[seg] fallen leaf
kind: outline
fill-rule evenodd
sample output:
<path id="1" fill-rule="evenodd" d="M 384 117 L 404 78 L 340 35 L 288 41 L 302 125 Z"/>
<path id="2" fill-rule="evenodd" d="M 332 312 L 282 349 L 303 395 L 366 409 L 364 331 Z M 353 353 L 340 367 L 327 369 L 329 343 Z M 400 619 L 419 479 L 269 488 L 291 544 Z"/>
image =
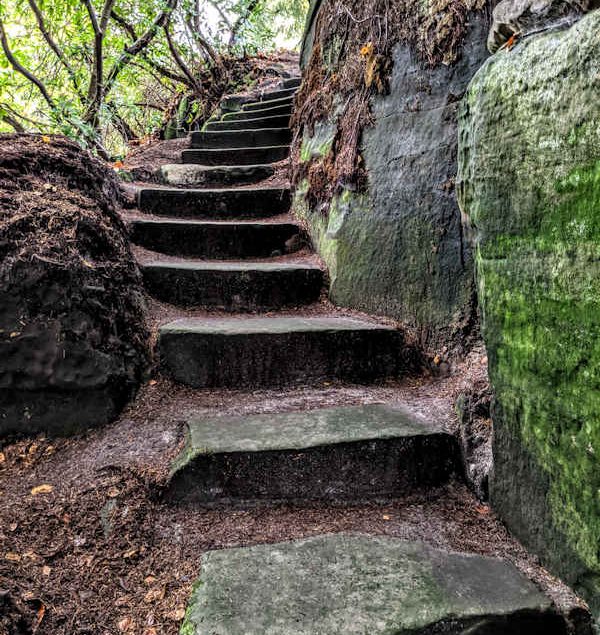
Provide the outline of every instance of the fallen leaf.
<path id="1" fill-rule="evenodd" d="M 157 635 L 157 631 L 155 627 L 148 627 L 146 628 L 145 628 L 142 634 L 143 635 Z"/>
<path id="2" fill-rule="evenodd" d="M 433 362 L 436 366 L 441 364 L 441 359 L 439 355 L 436 355 L 433 360 Z"/>
<path id="3" fill-rule="evenodd" d="M 490 513 L 490 509 L 489 506 L 483 505 L 482 505 L 476 508 L 477 513 L 481 515 L 487 515 Z"/>
<path id="4" fill-rule="evenodd" d="M 184 608 L 179 608 L 178 610 L 172 611 L 166 615 L 167 618 L 172 620 L 175 621 L 180 621 L 184 619 L 185 615 L 186 612 Z"/>
<path id="5" fill-rule="evenodd" d="M 116 487 L 111 487 L 108 491 L 107 493 L 109 498 L 115 498 L 119 496 L 120 492 L 120 490 Z"/>
<path id="6" fill-rule="evenodd" d="M 39 627 L 44 617 L 46 610 L 45 605 L 41 604 L 37 612 L 36 622 L 33 627 L 32 632 L 35 633 Z"/>
<path id="7" fill-rule="evenodd" d="M 51 493 L 54 489 L 53 485 L 47 484 L 43 484 L 33 488 L 30 493 L 34 496 Z"/>
<path id="8" fill-rule="evenodd" d="M 5 559 L 12 562 L 19 562 L 21 561 L 21 557 L 19 554 L 12 552 L 7 552 L 5 555 Z"/>
<path id="9" fill-rule="evenodd" d="M 134 620 L 130 617 L 125 617 L 118 622 L 118 627 L 119 631 L 124 632 L 129 632 L 135 629 L 136 625 Z"/>
<path id="10" fill-rule="evenodd" d="M 155 588 L 148 591 L 143 599 L 147 603 L 151 603 L 159 601 L 163 599 L 165 595 L 165 588 L 164 587 L 160 588 Z"/>
<path id="11" fill-rule="evenodd" d="M 149 383 L 150 386 L 154 386 L 158 384 L 157 380 L 150 380 Z"/>
<path id="12" fill-rule="evenodd" d="M 153 576 L 147 576 L 144 581 L 147 586 L 151 586 L 152 585 L 156 582 L 156 578 Z"/>
<path id="13" fill-rule="evenodd" d="M 50 137 L 46 135 L 42 135 L 41 140 L 45 143 L 51 143 L 51 139 Z"/>
<path id="14" fill-rule="evenodd" d="M 9 525 L 9 529 L 12 533 L 13 532 L 17 529 L 18 525 L 17 523 L 12 523 Z"/>
<path id="15" fill-rule="evenodd" d="M 44 565 L 42 569 L 42 573 L 44 576 L 48 576 L 51 574 L 52 568 L 46 565 Z"/>
<path id="16" fill-rule="evenodd" d="M 132 548 L 124 553 L 122 557 L 125 559 L 129 559 L 134 557 L 138 552 L 137 548 Z"/>
<path id="17" fill-rule="evenodd" d="M 4 463 L 6 461 L 6 457 L 4 453 L 0 452 L 0 464 Z"/>
<path id="18" fill-rule="evenodd" d="M 390 516 L 386 514 L 385 514 L 382 516 L 383 520 L 388 521 L 390 520 Z"/>

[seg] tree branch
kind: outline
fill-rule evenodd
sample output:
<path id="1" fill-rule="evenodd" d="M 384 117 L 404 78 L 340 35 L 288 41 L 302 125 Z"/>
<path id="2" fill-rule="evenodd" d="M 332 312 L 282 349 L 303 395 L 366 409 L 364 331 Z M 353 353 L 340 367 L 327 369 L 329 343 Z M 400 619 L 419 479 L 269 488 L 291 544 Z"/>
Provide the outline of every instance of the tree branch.
<path id="1" fill-rule="evenodd" d="M 27 0 L 35 15 L 39 30 L 47 43 L 56 56 L 68 73 L 76 93 L 82 103 L 85 101 L 85 96 L 81 91 L 79 82 L 75 73 L 64 53 L 53 38 L 46 27 L 44 17 L 36 1 L 37 0 Z"/>
<path id="2" fill-rule="evenodd" d="M 7 59 L 15 71 L 16 71 L 23 75 L 29 81 L 36 86 L 49 106 L 53 111 L 57 111 L 57 107 L 56 104 L 51 97 L 42 81 L 18 62 L 10 48 L 2 20 L 0 18 L 0 43 Z"/>
<path id="3" fill-rule="evenodd" d="M 181 57 L 171 38 L 170 31 L 170 22 L 168 22 L 163 26 L 169 50 L 173 58 L 177 65 L 189 81 L 192 87 L 197 91 L 199 87 L 193 75 Z"/>
<path id="4" fill-rule="evenodd" d="M 121 55 L 115 63 L 109 73 L 104 86 L 104 95 L 108 94 L 112 88 L 119 74 L 128 63 L 137 55 L 147 47 L 157 34 L 158 30 L 164 26 L 173 10 L 177 7 L 178 0 L 167 0 L 167 6 L 155 19 L 153 23 L 148 30 L 128 47 L 126 47 Z M 91 0 L 83 0 L 88 2 Z"/>
<path id="5" fill-rule="evenodd" d="M 231 47 L 236 43 L 238 34 L 241 29 L 249 19 L 253 11 L 256 9 L 260 2 L 260 0 L 251 0 L 248 5 L 245 12 L 240 16 L 233 26 L 231 30 L 231 34 L 228 46 Z"/>

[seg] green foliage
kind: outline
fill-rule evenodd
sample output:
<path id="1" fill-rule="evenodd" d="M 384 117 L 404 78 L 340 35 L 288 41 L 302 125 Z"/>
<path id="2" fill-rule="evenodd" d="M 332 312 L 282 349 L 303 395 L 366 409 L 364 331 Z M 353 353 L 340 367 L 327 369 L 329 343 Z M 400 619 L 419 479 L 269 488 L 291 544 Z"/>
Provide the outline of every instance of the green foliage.
<path id="1" fill-rule="evenodd" d="M 102 74 L 100 91 L 95 90 L 95 72 L 99 67 L 92 20 L 85 0 L 15 0 L 9 3 L 0 3 L 0 21 L 12 59 L 0 48 L 0 132 L 15 129 L 14 121 L 27 130 L 62 133 L 100 151 L 106 146 L 106 156 L 121 154 L 128 138 L 148 135 L 164 125 L 165 113 L 186 93 L 201 95 L 211 77 L 217 80 L 222 70 L 221 56 L 239 55 L 271 50 L 280 44 L 296 44 L 299 40 L 308 0 L 164 0 L 115 0 L 102 36 Z M 98 21 L 106 8 L 111 9 L 112 0 L 88 0 Z M 128 47 L 145 34 L 150 34 L 147 45 L 132 55 L 127 54 Z M 37 84 L 14 67 L 20 65 L 36 78 L 47 94 Z M 187 114 L 192 117 L 203 109 L 199 100 Z M 157 20 L 164 11 L 167 19 L 157 25 Z"/>

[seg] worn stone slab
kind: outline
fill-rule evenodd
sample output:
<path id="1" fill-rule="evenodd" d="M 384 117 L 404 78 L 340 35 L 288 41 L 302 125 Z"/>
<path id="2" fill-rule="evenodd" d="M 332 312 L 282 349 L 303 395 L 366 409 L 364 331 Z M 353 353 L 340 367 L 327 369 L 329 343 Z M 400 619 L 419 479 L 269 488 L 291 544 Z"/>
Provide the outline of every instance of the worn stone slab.
<path id="1" fill-rule="evenodd" d="M 293 106 L 293 96 L 279 99 L 275 99 L 266 101 L 258 101 L 254 102 L 246 103 L 241 107 L 242 111 L 246 111 L 259 110 L 265 108 L 270 108 L 278 106 L 286 105 Z"/>
<path id="2" fill-rule="evenodd" d="M 161 166 L 158 172 L 159 177 L 164 184 L 179 186 L 221 186 L 251 184 L 268 178 L 274 174 L 274 167 L 269 165 L 213 166 L 205 166 L 194 164 L 169 164 Z"/>
<path id="3" fill-rule="evenodd" d="M 290 151 L 289 145 L 275 146 L 240 148 L 208 149 L 190 149 L 182 151 L 182 162 L 186 164 L 200 164 L 208 166 L 233 165 L 263 164 L 274 163 L 288 158 Z"/>
<path id="4" fill-rule="evenodd" d="M 340 534 L 286 543 L 213 551 L 203 556 L 201 577 L 195 586 L 182 631 L 188 635 L 376 635 L 564 635 L 564 620 L 555 613 L 549 600 L 511 564 L 503 560 L 467 554 L 450 553 L 416 542 L 408 542 L 393 538 Z"/>
<path id="5" fill-rule="evenodd" d="M 160 328 L 158 347 L 163 370 L 181 383 L 197 387 L 259 387 L 314 383 L 321 380 L 337 379 L 367 383 L 398 376 L 404 367 L 404 340 L 401 332 L 390 327 L 356 319 L 336 317 L 263 317 L 238 319 L 181 319 Z"/>
<path id="6" fill-rule="evenodd" d="M 243 218 L 262 218 L 289 212 L 291 199 L 289 188 L 224 189 L 183 189 L 161 188 L 145 188 L 140 190 L 138 203 L 141 211 L 162 216 L 177 216 L 192 218 L 230 219 L 234 217 Z"/>
<path id="7" fill-rule="evenodd" d="M 282 87 L 285 89 L 298 89 L 300 86 L 302 82 L 302 77 L 291 77 L 291 78 L 284 79 L 282 83 Z"/>
<path id="8" fill-rule="evenodd" d="M 253 119 L 261 117 L 266 117 L 280 115 L 286 115 L 290 117 L 292 113 L 292 104 L 284 104 L 282 105 L 256 110 L 242 111 L 231 113 L 227 113 L 223 115 L 222 120 L 225 121 L 249 119 Z"/>
<path id="9" fill-rule="evenodd" d="M 292 99 L 298 90 L 295 86 L 291 88 L 284 88 L 279 90 L 269 91 L 264 93 L 257 98 L 257 102 L 270 102 L 282 99 Z"/>
<path id="10" fill-rule="evenodd" d="M 210 131 L 216 131 L 262 129 L 272 129 L 289 127 L 290 121 L 290 115 L 284 114 L 272 115 L 247 119 L 241 119 L 237 120 L 229 119 L 213 121 L 206 124 L 205 130 Z"/>
<path id="11" fill-rule="evenodd" d="M 309 304 L 318 300 L 323 286 L 323 272 L 318 266 L 312 265 L 265 262 L 234 263 L 226 262 L 181 262 L 154 262 L 141 266 L 145 286 L 151 295 L 162 301 L 186 307 L 194 306 L 238 312 L 247 311 L 266 311 Z"/>
<path id="12" fill-rule="evenodd" d="M 232 222 L 225 221 L 215 222 L 180 220 L 160 221 L 148 219 L 131 222 L 130 233 L 132 242 L 151 250 L 171 255 L 216 259 L 262 258 L 295 251 L 301 241 L 293 240 L 301 231 L 295 223 L 281 222 L 240 221 Z"/>
<path id="13" fill-rule="evenodd" d="M 291 143 L 291 130 L 286 127 L 265 129 L 251 130 L 205 131 L 193 133 L 191 137 L 191 147 L 194 149 L 213 149 L 236 148 L 259 147 L 279 146 Z"/>
<path id="14" fill-rule="evenodd" d="M 299 412 L 230 417 L 194 417 L 189 421 L 186 447 L 173 463 L 169 494 L 170 499 L 209 505 L 251 504 L 326 500 L 336 502 L 384 500 L 410 492 L 418 487 L 436 486 L 446 482 L 460 470 L 457 440 L 437 426 L 417 417 L 400 406 L 379 404 L 365 406 L 332 408 Z"/>

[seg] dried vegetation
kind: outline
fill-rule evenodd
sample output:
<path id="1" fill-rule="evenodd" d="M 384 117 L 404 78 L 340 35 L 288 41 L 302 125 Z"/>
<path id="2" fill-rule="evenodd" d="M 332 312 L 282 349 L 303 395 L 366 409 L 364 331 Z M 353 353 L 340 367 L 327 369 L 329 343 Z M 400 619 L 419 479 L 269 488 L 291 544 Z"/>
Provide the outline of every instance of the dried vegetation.
<path id="1" fill-rule="evenodd" d="M 432 67 L 441 64 L 453 64 L 459 57 L 470 13 L 491 7 L 491 0 L 424 0 L 417 2 L 410 0 L 324 0 L 317 18 L 315 30 L 315 45 L 305 73 L 305 80 L 298 95 L 293 123 L 296 132 L 293 149 L 293 182 L 297 185 L 306 179 L 308 186 L 307 199 L 312 209 L 327 210 L 332 197 L 342 189 L 363 190 L 367 184 L 367 176 L 360 152 L 360 141 L 363 128 L 373 124 L 370 102 L 373 96 L 386 93 L 393 65 L 392 52 L 397 43 L 408 43 L 425 66 Z M 304 133 L 311 135 L 318 121 L 336 121 L 337 131 L 328 155 L 301 163 L 300 152 Z"/>

